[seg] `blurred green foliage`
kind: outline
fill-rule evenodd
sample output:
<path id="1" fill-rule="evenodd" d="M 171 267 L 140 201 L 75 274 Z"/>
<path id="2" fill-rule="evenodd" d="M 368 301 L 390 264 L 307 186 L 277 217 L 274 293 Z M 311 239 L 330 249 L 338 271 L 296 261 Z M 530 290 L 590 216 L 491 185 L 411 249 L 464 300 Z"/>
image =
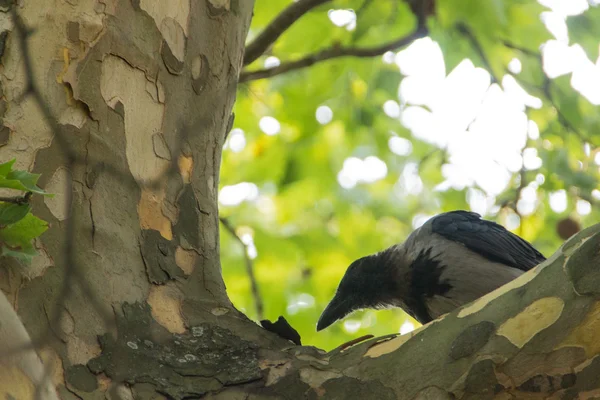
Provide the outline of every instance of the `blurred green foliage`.
<path id="1" fill-rule="evenodd" d="M 454 209 L 470 209 L 465 190 L 434 191 L 444 179 L 440 170 L 445 161 L 444 151 L 413 137 L 397 118 L 388 117 L 381 108 L 388 99 L 398 101 L 398 86 L 403 78 L 395 64 L 382 62 L 382 57 L 360 58 L 339 58 L 267 79 L 249 82 L 239 86 L 234 127 L 243 131 L 246 144 L 241 151 L 233 152 L 228 142 L 224 150 L 221 175 L 221 187 L 248 181 L 257 185 L 259 196 L 238 205 L 221 205 L 221 216 L 227 218 L 245 241 L 251 236 L 257 255 L 252 261 L 264 306 L 264 317 L 274 321 L 281 314 L 301 333 L 303 343 L 329 349 L 363 334 L 381 335 L 396 332 L 408 318 L 401 310 L 363 311 L 346 318 L 363 321 L 359 330 L 349 334 L 341 321 L 322 332 L 315 332 L 316 320 L 332 296 L 347 266 L 354 260 L 404 240 L 412 230 L 413 217 L 419 213 L 430 215 Z M 600 111 L 570 86 L 569 74 L 550 81 L 543 71 L 539 46 L 552 37 L 539 18 L 545 8 L 535 2 L 518 0 L 468 1 L 437 1 L 434 15 L 428 18 L 430 37 L 441 45 L 447 73 L 466 57 L 498 78 L 508 73 L 508 61 L 517 57 L 523 65 L 517 79 L 528 92 L 544 102 L 540 109 L 527 109 L 527 116 L 539 126 L 540 138 L 528 139 L 527 147 L 536 148 L 543 165 L 537 169 L 515 172 L 507 190 L 495 198 L 499 212 L 486 216 L 506 225 L 508 216 L 514 215 L 520 189 L 543 173 L 545 179 L 537 188 L 538 201 L 533 213 L 522 217 L 516 231 L 549 257 L 563 241 L 557 233 L 558 222 L 568 217 L 586 227 L 600 220 L 600 208 L 596 199 L 599 174 L 594 158 L 600 149 Z M 338 0 L 313 9 L 284 34 L 267 53 L 247 69 L 262 69 L 266 56 L 276 56 L 282 63 L 334 45 L 370 47 L 396 39 L 413 31 L 417 20 L 404 1 Z M 223 272 L 229 295 L 235 305 L 253 319 L 258 319 L 244 260 L 245 249 L 222 228 L 221 249 Z M 387 177 L 372 183 L 361 183 L 350 189 L 341 188 L 336 178 L 346 158 L 352 156 L 363 158 L 374 154 L 387 164 Z M 573 42 L 581 43 L 591 61 L 598 58 L 598 35 L 594 34 L 600 25 L 600 8 L 594 8 L 568 20 Z M 291 0 L 257 0 L 249 41 L 289 4 Z M 418 194 L 403 193 L 396 184 L 406 165 L 417 162 L 424 189 Z M 357 9 L 356 28 L 351 30 L 330 23 L 328 9 Z M 395 155 L 387 145 L 392 132 L 412 142 L 412 152 L 405 156 Z M 549 192 L 565 189 L 569 201 L 565 212 L 553 212 L 549 204 Z M 267 115 L 281 123 L 278 135 L 263 134 L 258 122 Z M 325 105 L 334 112 L 331 122 L 322 125 L 314 118 L 317 107 Z M 591 213 L 576 213 L 576 202 L 582 199 L 592 204 Z M 464 24 L 482 48 L 483 54 L 456 26 Z"/>

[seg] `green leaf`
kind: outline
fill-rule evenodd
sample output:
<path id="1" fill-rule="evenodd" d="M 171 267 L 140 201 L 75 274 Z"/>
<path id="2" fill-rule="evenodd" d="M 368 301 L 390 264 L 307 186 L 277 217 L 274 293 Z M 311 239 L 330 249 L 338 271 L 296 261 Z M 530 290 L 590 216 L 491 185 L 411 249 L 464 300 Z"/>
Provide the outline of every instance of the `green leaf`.
<path id="1" fill-rule="evenodd" d="M 6 225 L 13 224 L 24 218 L 30 210 L 31 206 L 27 204 L 0 203 L 0 225 L 4 226 Z"/>
<path id="2" fill-rule="evenodd" d="M 6 177 L 7 180 L 15 180 L 21 183 L 25 190 L 35 193 L 41 194 L 45 194 L 45 191 L 41 189 L 36 185 L 39 178 L 41 174 L 33 174 L 26 171 L 18 170 L 16 171 L 11 171 Z"/>
<path id="3" fill-rule="evenodd" d="M 38 255 L 38 253 L 32 245 L 28 243 L 28 245 L 18 248 L 9 248 L 5 246 L 2 247 L 1 252 L 2 256 L 7 256 L 15 258 L 25 263 L 29 264 L 32 260 L 34 256 Z"/>
<path id="4" fill-rule="evenodd" d="M 4 177 L 11 171 L 13 163 L 14 164 L 16 160 L 17 159 L 13 159 L 9 161 L 0 165 L 0 177 Z"/>
<path id="5" fill-rule="evenodd" d="M 30 245 L 31 240 L 38 237 L 47 230 L 48 226 L 47 222 L 44 221 L 29 213 L 23 218 L 17 222 L 8 226 L 0 230 L 0 241 L 11 248 L 18 247 L 24 248 Z"/>
<path id="6" fill-rule="evenodd" d="M 37 182 L 41 174 L 33 174 L 27 171 L 18 170 L 14 171 L 12 169 L 16 159 L 14 159 L 0 165 L 0 188 L 6 188 L 31 192 L 44 195 L 48 195 L 46 192 L 37 186 Z"/>

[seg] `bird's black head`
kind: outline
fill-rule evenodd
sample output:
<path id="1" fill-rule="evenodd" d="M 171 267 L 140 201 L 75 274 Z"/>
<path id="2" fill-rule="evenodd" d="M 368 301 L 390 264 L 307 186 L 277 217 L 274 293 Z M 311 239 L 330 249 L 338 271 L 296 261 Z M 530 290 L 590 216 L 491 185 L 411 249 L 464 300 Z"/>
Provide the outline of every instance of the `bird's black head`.
<path id="1" fill-rule="evenodd" d="M 348 268 L 338 287 L 335 295 L 323 312 L 317 324 L 317 332 L 323 329 L 356 310 L 366 308 L 380 308 L 390 304 L 396 290 L 397 275 L 394 273 L 393 250 L 389 249 L 383 252 L 361 258 L 353 262 Z"/>

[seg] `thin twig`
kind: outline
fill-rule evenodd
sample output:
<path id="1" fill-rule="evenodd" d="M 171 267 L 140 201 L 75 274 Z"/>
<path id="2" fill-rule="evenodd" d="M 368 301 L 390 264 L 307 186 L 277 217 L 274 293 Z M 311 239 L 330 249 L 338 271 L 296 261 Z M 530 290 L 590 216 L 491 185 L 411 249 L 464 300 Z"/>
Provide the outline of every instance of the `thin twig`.
<path id="1" fill-rule="evenodd" d="M 19 205 L 28 204 L 32 195 L 32 192 L 27 192 L 26 194 L 22 196 L 8 197 L 0 196 L 0 202 L 3 202 L 17 204 Z"/>
<path id="2" fill-rule="evenodd" d="M 382 55 L 388 51 L 392 51 L 407 45 L 418 39 L 428 35 L 427 27 L 421 26 L 408 35 L 397 39 L 379 46 L 367 48 L 341 47 L 335 45 L 314 54 L 305 57 L 295 61 L 281 63 L 279 66 L 273 68 L 250 71 L 242 71 L 239 78 L 240 83 L 268 78 L 283 74 L 292 71 L 312 66 L 316 63 L 336 58 L 345 57 L 370 58 Z"/>
<path id="3" fill-rule="evenodd" d="M 501 203 L 499 208 L 510 208 L 514 212 L 521 218 L 522 216 L 518 209 L 517 205 L 519 200 L 520 200 L 522 191 L 527 187 L 529 183 L 526 178 L 526 170 L 524 164 L 523 164 L 519 171 L 519 184 L 515 190 L 515 194 L 513 195 L 512 199 L 508 199 Z M 523 159 L 524 150 L 528 147 L 526 146 L 521 149 L 521 158 Z"/>
<path id="4" fill-rule="evenodd" d="M 542 87 L 539 87 L 533 84 L 526 82 L 515 74 L 514 77 L 521 85 L 526 87 L 531 90 L 535 90 L 542 94 L 557 112 L 558 121 L 566 130 L 576 134 L 580 139 L 586 139 L 585 135 L 582 134 L 568 119 L 560 109 L 557 104 L 552 93 L 553 81 L 546 75 L 542 74 L 544 79 Z M 519 51 L 528 56 L 535 58 L 539 64 L 541 69 L 543 70 L 543 60 L 541 54 L 524 48 L 513 44 L 506 40 L 502 40 L 503 45 L 508 48 Z"/>
<path id="5" fill-rule="evenodd" d="M 293 3 L 281 12 L 246 48 L 244 56 L 243 65 L 248 65 L 257 59 L 295 22 L 312 9 L 318 6 L 331 1 L 332 0 L 300 0 Z"/>
<path id="6" fill-rule="evenodd" d="M 375 336 L 371 334 L 368 334 L 351 340 L 338 346 L 338 347 L 333 350 L 341 352 L 359 343 L 372 338 Z"/>
<path id="7" fill-rule="evenodd" d="M 517 50 L 522 53 L 529 56 L 534 57 L 540 58 L 540 54 L 536 52 L 531 50 L 515 44 L 507 40 L 501 40 L 502 44 L 506 47 L 515 50 Z"/>
<path id="8" fill-rule="evenodd" d="M 357 20 L 359 20 L 359 18 L 364 11 L 367 10 L 368 6 L 374 1 L 372 0 L 364 0 L 362 4 L 355 10 L 355 15 L 356 13 Z M 394 4 L 397 4 L 395 1 Z"/>
<path id="9" fill-rule="evenodd" d="M 245 258 L 246 270 L 250 281 L 252 294 L 254 299 L 257 316 L 257 319 L 262 320 L 263 318 L 263 312 L 264 308 L 257 281 L 254 272 L 252 259 L 250 257 L 248 253 L 248 246 L 244 242 L 237 234 L 233 225 L 229 221 L 229 220 L 221 216 L 219 219 L 227 231 L 231 234 L 233 238 L 237 241 L 243 246 L 244 258 Z"/>
<path id="10" fill-rule="evenodd" d="M 547 76 L 542 90 L 545 96 L 552 106 L 556 111 L 559 123 L 568 131 L 575 133 L 578 137 L 582 139 L 587 139 L 568 119 L 560 109 L 556 102 L 555 103 L 554 97 L 551 91 L 552 81 Z"/>
<path id="11" fill-rule="evenodd" d="M 492 79 L 492 83 L 498 83 L 500 82 L 494 71 L 488 58 L 486 55 L 484 50 L 479 41 L 475 35 L 469 27 L 465 23 L 459 22 L 456 27 L 459 33 L 465 36 L 481 60 L 490 75 Z"/>
<path id="12" fill-rule="evenodd" d="M 344 343 L 333 349 L 327 353 L 327 357 L 331 357 L 335 356 L 349 348 L 349 347 L 357 345 L 359 343 L 364 342 L 368 340 L 373 339 L 370 343 L 372 343 L 371 347 L 374 345 L 382 343 L 388 341 L 397 337 L 401 334 L 397 333 L 394 333 L 378 337 L 373 340 L 374 336 L 370 334 L 362 336 Z"/>
<path id="13" fill-rule="evenodd" d="M 440 164 L 440 165 L 444 163 L 446 156 L 447 152 L 447 148 L 443 147 L 445 148 L 435 148 L 430 151 L 423 156 L 419 161 L 417 165 L 417 172 L 420 173 L 423 165 L 432 158 L 439 153 L 443 154 L 442 155 L 442 158 Z"/>

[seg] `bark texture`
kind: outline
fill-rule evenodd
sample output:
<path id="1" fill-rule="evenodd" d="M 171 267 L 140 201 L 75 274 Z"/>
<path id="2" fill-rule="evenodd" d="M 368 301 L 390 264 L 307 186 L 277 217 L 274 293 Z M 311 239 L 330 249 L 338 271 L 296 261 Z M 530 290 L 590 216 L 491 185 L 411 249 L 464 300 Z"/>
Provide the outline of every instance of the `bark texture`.
<path id="1" fill-rule="evenodd" d="M 3 131 L 8 132 L 0 150 L 0 159 L 17 158 L 15 167 L 43 174 L 39 184 L 57 196 L 34 199 L 34 213 L 52 224 L 37 244 L 41 254 L 29 269 L 13 265 L 0 269 L 2 288 L 32 337 L 43 341 L 42 357 L 51 367 L 52 377 L 63 399 L 106 391 L 112 384 L 127 380 L 134 387 L 138 379 L 169 394 L 161 369 L 152 374 L 150 361 L 137 358 L 139 374 L 130 377 L 131 366 L 116 363 L 126 371 L 112 368 L 111 348 L 141 349 L 159 340 L 175 341 L 175 334 L 204 331 L 203 324 L 229 327 L 229 331 L 244 332 L 255 344 L 272 345 L 278 338 L 261 337 L 262 329 L 249 323 L 229 302 L 220 271 L 217 196 L 221 149 L 232 118 L 231 112 L 254 2 L 233 0 L 167 1 L 131 0 L 31 1 L 15 7 L 26 25 L 36 30 L 28 36 L 34 79 L 60 125 L 60 132 L 52 132 L 32 96 L 21 96 L 29 86 L 22 52 L 8 5 L 0 15 L 0 28 L 4 31 L 1 75 Z M 174 393 L 196 394 L 228 384 L 229 380 L 202 368 L 178 380 L 188 381 L 199 374 L 205 377 L 185 389 L 174 389 Z M 65 232 L 69 218 L 75 218 L 75 265 L 65 265 Z M 28 391 L 11 392 L 24 385 L 8 383 L 15 378 L 7 374 L 0 391 L 19 399 L 30 397 Z M 190 357 L 171 348 L 159 365 L 177 366 Z M 78 158 L 73 168 L 69 169 L 61 136 Z M 73 203 L 65 207 L 67 181 L 73 180 Z M 227 355 L 215 344 L 210 357 Z M 149 341 L 137 343 L 132 327 Z M 242 355 L 246 346 L 240 342 L 237 351 Z M 121 385 L 119 390 L 136 392 Z M 211 347 L 200 340 L 198 346 Z"/>
<path id="2" fill-rule="evenodd" d="M 0 160 L 17 157 L 17 167 L 43 174 L 39 184 L 57 196 L 34 201 L 34 213 L 52 224 L 37 244 L 41 254 L 28 269 L 4 262 L 0 272 L 0 286 L 31 336 L 41 344 L 38 353 L 47 366 L 47 374 L 62 399 L 251 399 L 274 398 L 471 399 L 546 398 L 567 399 L 600 397 L 600 225 L 581 232 L 566 243 L 551 259 L 503 288 L 408 335 L 374 339 L 328 353 L 310 346 L 296 346 L 260 328 L 230 305 L 220 271 L 217 196 L 221 149 L 232 120 L 231 114 L 253 2 L 236 0 L 66 0 L 31 0 L 18 7 L 18 12 L 35 31 L 29 38 L 34 76 L 62 131 L 52 132 L 32 97 L 20 98 L 29 84 L 10 15 L 0 12 L 1 46 L 2 118 Z M 39 374 L 32 377 L 12 363 L 0 369 L 0 397 L 26 399 L 33 397 Z M 65 263 L 66 227 L 75 220 L 75 265 Z M 59 133 L 78 156 L 71 169 L 58 136 Z M 73 181 L 72 204 L 65 208 L 65 188 Z M 0 315 L 3 324 L 11 309 Z M 11 332 L 22 330 L 16 321 Z M 23 332 L 16 342 L 28 339 Z"/>

